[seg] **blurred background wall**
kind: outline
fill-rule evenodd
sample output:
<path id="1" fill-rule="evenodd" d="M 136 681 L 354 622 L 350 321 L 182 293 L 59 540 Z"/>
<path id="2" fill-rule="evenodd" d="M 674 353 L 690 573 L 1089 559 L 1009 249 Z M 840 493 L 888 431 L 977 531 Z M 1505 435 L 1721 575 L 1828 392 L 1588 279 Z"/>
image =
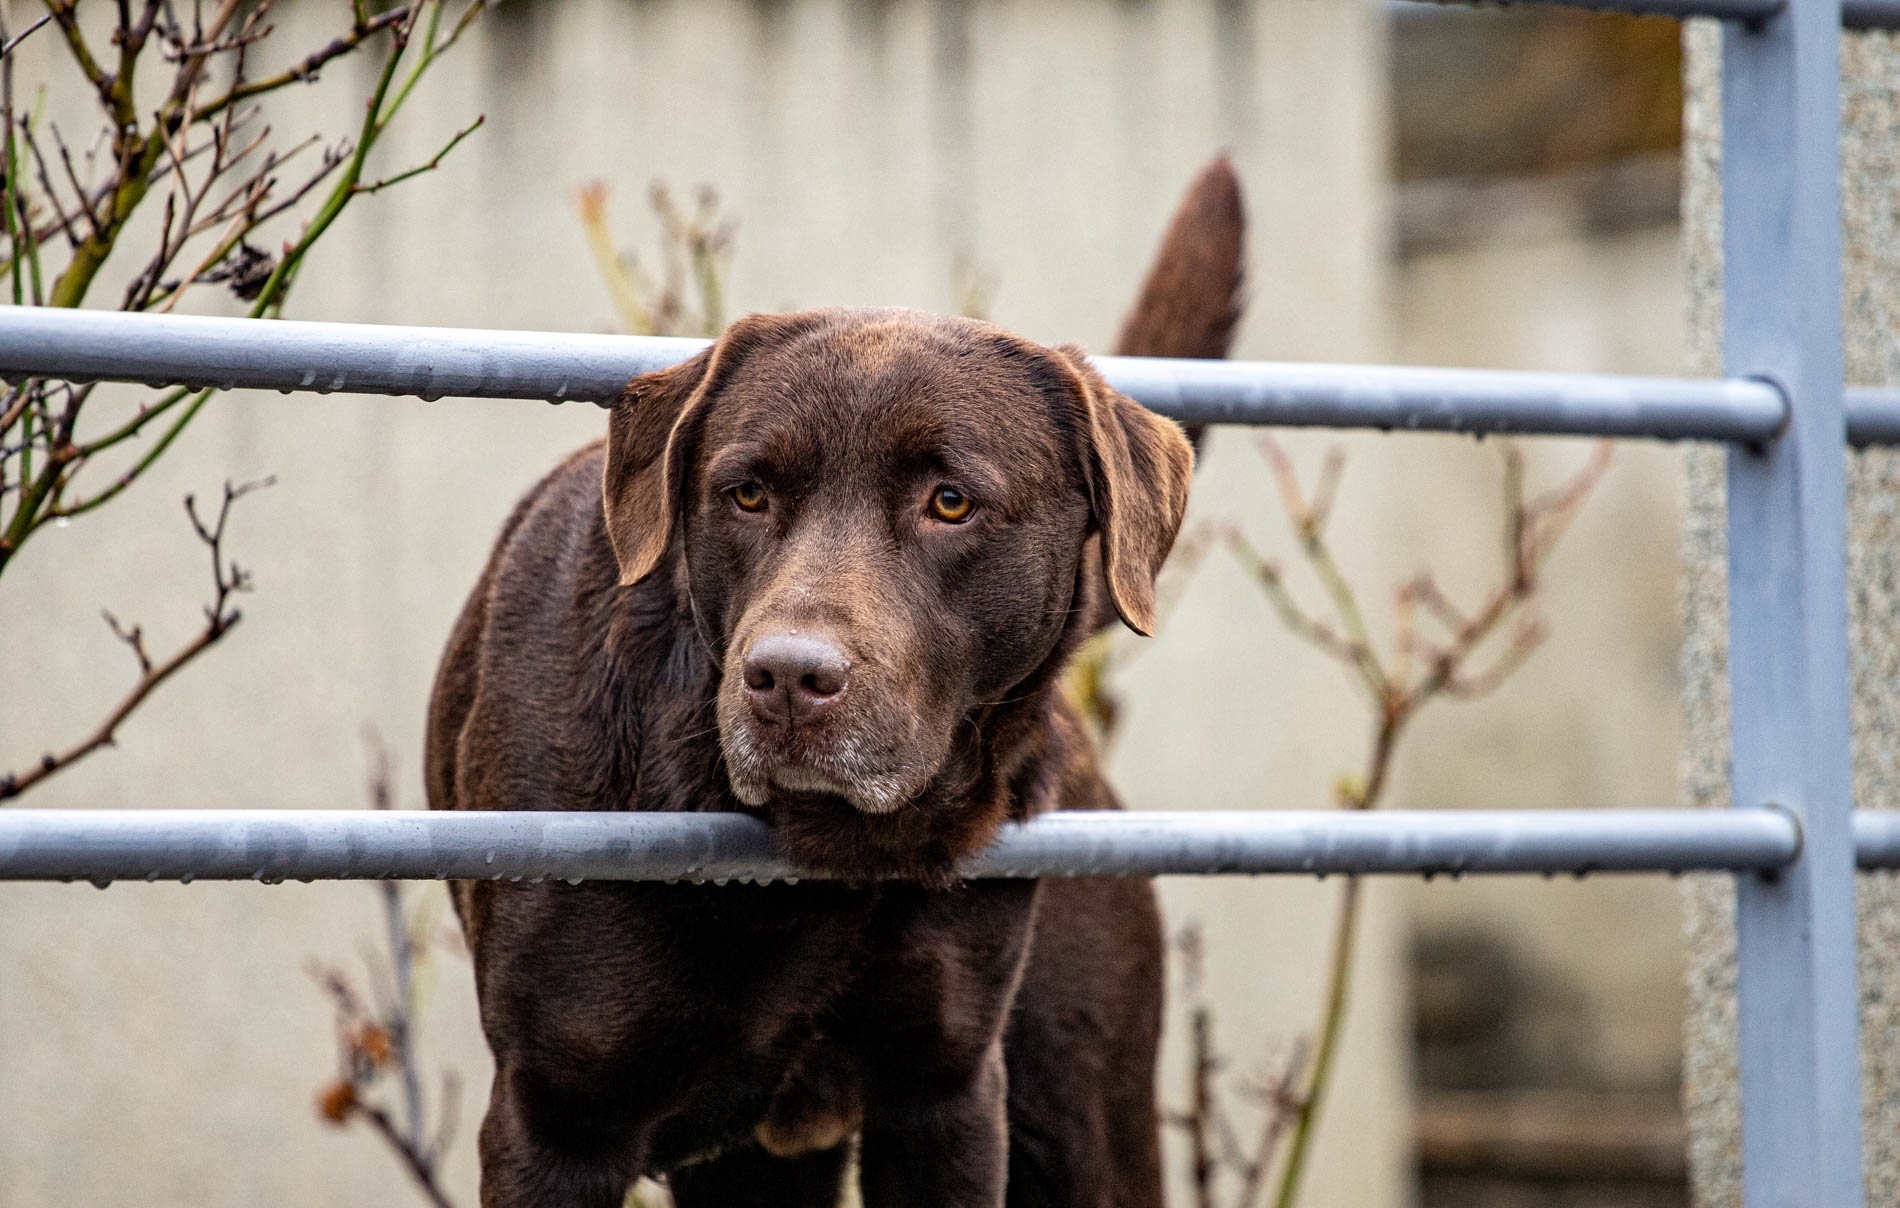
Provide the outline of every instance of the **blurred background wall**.
<path id="1" fill-rule="evenodd" d="M 1236 356 L 1675 373 L 1685 346 L 1675 227 L 1676 47 L 1674 26 L 1558 13 L 1477 13 L 1301 0 L 540 0 L 502 4 L 427 82 L 378 154 L 386 170 L 422 160 L 477 112 L 489 120 L 440 170 L 349 212 L 303 280 L 288 312 L 296 318 L 581 330 L 613 324 L 571 204 L 583 181 L 609 181 L 623 243 L 651 246 L 646 183 L 712 184 L 739 225 L 728 295 L 735 311 L 823 304 L 960 305 L 972 273 L 988 279 L 991 317 L 1036 338 L 1108 345 L 1178 192 L 1213 153 L 1230 151 L 1248 193 L 1249 305 Z M 279 485 L 240 504 L 230 540 L 258 582 L 239 631 L 123 729 L 119 743 L 25 800 L 33 806 L 362 806 L 366 724 L 394 751 L 398 804 L 418 808 L 422 712 L 442 639 L 508 507 L 556 458 L 604 426 L 591 406 L 237 395 L 217 401 L 131 501 L 33 543 L 0 595 L 0 766 L 18 766 L 90 727 L 133 670 L 96 612 L 138 619 L 159 645 L 196 625 L 203 566 L 177 499 L 270 473 Z M 305 970 L 311 960 L 351 964 L 378 944 L 375 892 L 366 886 L 123 886 L 0 889 L 0 1205 L 405 1203 L 401 1171 L 367 1135 L 322 1127 L 311 1096 L 335 1071 L 329 1006 Z M 1640 1139 L 1679 1136 L 1680 905 L 1666 882 L 1603 879 L 1565 884 L 1381 882 L 1372 888 L 1340 1078 L 1321 1125 L 1304 1203 L 1312 1208 L 1534 1203 L 1580 1173 L 1549 1154 L 1582 1152 L 1604 1203 L 1681 1203 L 1681 1153 Z M 1407 741 L 1389 804 L 1410 807 L 1659 805 L 1674 794 L 1678 460 L 1672 449 L 1626 445 L 1548 573 L 1549 642 L 1502 693 L 1428 713 Z M 1109 766 L 1133 808 L 1319 808 L 1362 759 L 1371 720 L 1339 670 L 1286 635 L 1240 568 L 1216 551 L 1190 580 L 1159 639 L 1126 645 L 1115 668 L 1125 714 Z M 1498 576 L 1498 460 L 1492 447 L 1454 438 L 1353 436 L 1334 531 L 1381 633 L 1393 584 L 1428 566 L 1467 604 Z M 1314 1024 L 1336 885 L 1281 880 L 1164 884 L 1170 926 L 1201 925 L 1220 1046 L 1236 1086 Z M 446 955 L 435 966 L 423 1041 L 429 1065 L 463 1077 L 450 1190 L 474 1203 L 474 1132 L 489 1080 L 466 962 Z M 1293 549 L 1250 433 L 1218 431 L 1208 443 L 1193 518 L 1235 522 L 1283 558 Z M 270 111 L 284 133 L 344 130 L 372 82 L 367 62 L 338 66 Z M 325 39 L 341 21 L 332 5 L 285 2 L 275 54 Z M 1546 484 L 1583 463 L 1584 446 L 1545 441 L 1529 448 L 1533 479 Z M 50 38 L 22 49 L 21 80 L 71 79 Z M 1169 1103 L 1185 1102 L 1184 1044 L 1176 1018 L 1162 1079 Z M 1288 442 L 1309 480 L 1333 436 L 1296 433 Z M 48 105 L 78 129 L 85 100 L 68 88 Z"/>

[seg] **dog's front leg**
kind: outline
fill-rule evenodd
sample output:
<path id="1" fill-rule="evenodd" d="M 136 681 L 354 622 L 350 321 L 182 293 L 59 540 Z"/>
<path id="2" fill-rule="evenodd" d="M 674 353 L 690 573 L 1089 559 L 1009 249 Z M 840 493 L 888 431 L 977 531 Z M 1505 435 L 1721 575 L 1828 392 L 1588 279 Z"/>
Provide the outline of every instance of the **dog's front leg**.
<path id="1" fill-rule="evenodd" d="M 497 1069 L 490 1105 L 479 1133 L 482 1208 L 619 1208 L 639 1173 L 640 1131 L 588 1119 L 589 1113 L 549 1111 L 531 1081 L 504 1067 Z"/>
<path id="2" fill-rule="evenodd" d="M 860 1185 L 865 1208 L 999 1208 L 1003 1204 L 1007 1169 L 1006 1073 L 1000 1042 L 991 1045 L 968 1075 L 908 1077 L 896 1070 L 882 1085 L 868 1088 L 860 1157 Z"/>

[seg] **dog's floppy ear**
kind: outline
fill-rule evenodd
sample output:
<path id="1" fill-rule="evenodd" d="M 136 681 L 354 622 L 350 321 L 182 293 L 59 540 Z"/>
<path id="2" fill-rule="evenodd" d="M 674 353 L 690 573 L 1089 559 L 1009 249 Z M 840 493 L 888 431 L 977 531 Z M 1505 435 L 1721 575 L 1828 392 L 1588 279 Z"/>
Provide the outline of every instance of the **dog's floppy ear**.
<path id="1" fill-rule="evenodd" d="M 657 567 L 669 544 L 691 437 L 698 424 L 693 415 L 714 350 L 708 349 L 677 365 L 632 380 L 611 408 L 603 485 L 603 502 L 607 532 L 620 570 L 620 582 L 624 587 L 641 581 Z"/>
<path id="2" fill-rule="evenodd" d="M 1185 513 L 1194 459 L 1192 447 L 1180 427 L 1112 389 L 1075 345 L 1066 345 L 1056 350 L 1069 371 L 1081 438 L 1094 522 L 1099 534 L 1107 593 L 1122 621 L 1138 634 L 1149 635 L 1155 626 L 1155 580 L 1180 528 Z"/>
<path id="3" fill-rule="evenodd" d="M 784 340 L 831 322 L 832 312 L 818 311 L 794 315 L 749 314 L 733 322 L 710 348 L 677 365 L 633 379 L 611 409 L 603 484 L 603 502 L 607 532 L 619 567 L 621 586 L 632 586 L 657 569 L 681 521 L 698 441 L 709 399 L 747 354 L 767 343 Z"/>

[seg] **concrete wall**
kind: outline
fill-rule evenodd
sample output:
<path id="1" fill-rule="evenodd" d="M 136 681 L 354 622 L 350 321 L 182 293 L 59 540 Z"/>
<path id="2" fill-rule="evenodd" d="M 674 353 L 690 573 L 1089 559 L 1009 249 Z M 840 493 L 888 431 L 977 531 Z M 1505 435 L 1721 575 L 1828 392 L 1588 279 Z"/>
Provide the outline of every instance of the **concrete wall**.
<path id="1" fill-rule="evenodd" d="M 1896 241 L 1893 183 L 1900 166 L 1900 50 L 1888 33 L 1842 38 L 1842 167 L 1846 376 L 1851 384 L 1890 384 L 1899 379 L 1900 241 Z M 1894 511 L 1900 461 L 1890 449 L 1848 455 L 1848 575 L 1855 804 L 1860 808 L 1891 808 L 1900 785 L 1900 719 L 1892 686 L 1900 669 L 1900 564 L 1900 526 Z M 1697 878 L 1688 888 L 1691 1012 L 1687 1021 L 1685 1062 L 1695 1203 L 1708 1208 L 1741 1204 L 1740 1138 L 1735 1059 L 1733 892 L 1727 878 Z M 1690 506 L 1684 533 L 1684 795 L 1691 804 L 1718 807 L 1729 805 L 1726 659 L 1726 590 L 1722 460 L 1710 449 L 1690 458 Z M 1892 954 L 1900 948 L 1900 890 L 1890 878 L 1867 877 L 1859 884 L 1863 1121 L 1868 1204 L 1894 1204 L 1900 1197 L 1900 987 Z M 1684 210 L 1695 371 L 1719 371 L 1721 312 L 1719 39 L 1713 27 L 1698 27 L 1688 35 L 1690 71 Z"/>

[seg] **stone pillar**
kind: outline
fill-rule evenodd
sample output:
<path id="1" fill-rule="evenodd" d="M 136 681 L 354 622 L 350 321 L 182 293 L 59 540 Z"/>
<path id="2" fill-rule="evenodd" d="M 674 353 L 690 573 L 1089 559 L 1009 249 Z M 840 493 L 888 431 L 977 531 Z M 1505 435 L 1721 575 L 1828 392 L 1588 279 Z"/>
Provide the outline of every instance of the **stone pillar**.
<path id="1" fill-rule="evenodd" d="M 1852 385 L 1900 382 L 1900 88 L 1900 49 L 1889 34 L 1844 37 L 1842 163 L 1846 375 Z M 1848 455 L 1850 631 L 1855 801 L 1859 808 L 1887 808 L 1900 799 L 1900 492 L 1900 454 L 1883 450 Z M 1690 999 L 1685 1038 L 1685 1093 L 1691 1133 L 1690 1171 L 1697 1208 L 1727 1208 L 1741 1203 L 1739 1107 L 1736 1081 L 1733 894 L 1728 877 L 1707 877 L 1687 885 Z M 1684 531 L 1683 794 L 1692 805 L 1717 808 L 1729 805 L 1723 451 L 1700 447 L 1689 454 L 1689 503 Z M 1884 876 L 1862 879 L 1859 891 L 1863 1102 L 1868 1205 L 1900 1204 L 1900 885 Z M 1691 373 L 1720 373 L 1721 277 L 1719 31 L 1713 22 L 1695 22 L 1686 31 L 1684 242 L 1691 301 Z"/>

